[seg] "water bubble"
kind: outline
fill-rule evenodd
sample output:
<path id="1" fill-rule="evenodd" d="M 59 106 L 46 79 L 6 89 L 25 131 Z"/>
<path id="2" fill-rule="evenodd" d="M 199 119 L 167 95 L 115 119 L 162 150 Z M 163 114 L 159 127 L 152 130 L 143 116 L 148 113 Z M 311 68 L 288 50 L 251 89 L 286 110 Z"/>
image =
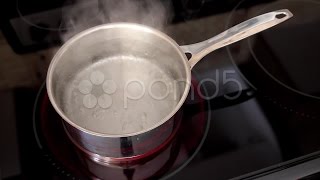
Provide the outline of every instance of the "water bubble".
<path id="1" fill-rule="evenodd" d="M 85 112 L 85 109 L 82 107 L 80 107 L 80 112 L 83 113 Z"/>
<path id="2" fill-rule="evenodd" d="M 163 78 L 163 74 L 159 72 L 156 72 L 154 76 L 155 79 L 162 79 Z"/>
<path id="3" fill-rule="evenodd" d="M 104 116 L 105 110 L 99 108 L 99 109 L 93 112 L 93 117 L 96 119 L 102 119 Z"/>
<path id="4" fill-rule="evenodd" d="M 122 124 L 122 131 L 125 131 L 127 126 L 127 123 L 126 122 Z"/>
<path id="5" fill-rule="evenodd" d="M 118 113 L 115 109 L 113 112 L 113 114 L 115 118 L 118 117 Z"/>
<path id="6" fill-rule="evenodd" d="M 95 113 L 93 113 L 93 116 L 96 120 L 97 118 L 97 114 Z"/>
<path id="7" fill-rule="evenodd" d="M 144 112 L 143 111 L 141 119 L 144 120 L 147 118 L 147 114 Z"/>

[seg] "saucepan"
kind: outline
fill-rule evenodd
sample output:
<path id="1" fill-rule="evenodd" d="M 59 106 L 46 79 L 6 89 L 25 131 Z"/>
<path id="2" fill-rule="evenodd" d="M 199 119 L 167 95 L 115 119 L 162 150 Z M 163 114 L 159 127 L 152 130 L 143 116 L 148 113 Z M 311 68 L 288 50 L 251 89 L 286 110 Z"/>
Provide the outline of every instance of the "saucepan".
<path id="1" fill-rule="evenodd" d="M 55 55 L 49 67 L 46 81 L 49 98 L 54 108 L 62 118 L 65 130 L 72 142 L 80 149 L 91 157 L 96 162 L 109 164 L 113 162 L 130 160 L 151 154 L 163 146 L 175 133 L 181 122 L 181 107 L 185 101 L 190 89 L 191 75 L 191 69 L 205 56 L 210 52 L 238 41 L 274 26 L 287 20 L 293 16 L 289 10 L 284 9 L 264 14 L 248 20 L 233 27 L 210 39 L 195 44 L 180 46 L 166 34 L 147 26 L 130 23 L 113 23 L 97 26 L 84 31 L 74 36 L 63 45 Z M 191 53 L 191 58 L 187 58 L 186 53 Z"/>

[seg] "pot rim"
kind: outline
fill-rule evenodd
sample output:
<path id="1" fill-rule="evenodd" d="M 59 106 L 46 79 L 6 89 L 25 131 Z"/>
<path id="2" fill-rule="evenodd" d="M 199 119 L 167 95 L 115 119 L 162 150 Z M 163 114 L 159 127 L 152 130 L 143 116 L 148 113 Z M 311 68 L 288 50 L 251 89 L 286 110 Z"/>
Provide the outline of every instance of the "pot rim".
<path id="1" fill-rule="evenodd" d="M 133 136 L 139 135 L 155 129 L 163 124 L 172 118 L 181 107 L 185 101 L 189 92 L 190 88 L 191 80 L 191 71 L 190 66 L 188 63 L 188 59 L 185 54 L 177 43 L 170 37 L 164 33 L 160 31 L 150 27 L 144 25 L 132 23 L 108 23 L 110 24 L 105 24 L 93 27 L 83 31 L 77 34 L 67 41 L 57 52 L 52 59 L 48 69 L 46 81 L 46 85 L 49 98 L 51 103 L 58 114 L 62 117 L 64 121 L 71 125 L 73 127 L 86 133 L 94 136 L 114 138 Z M 61 59 L 60 57 L 67 51 L 69 46 L 76 42 L 76 41 L 89 34 L 102 29 L 109 29 L 111 28 L 130 28 L 145 31 L 153 34 L 165 40 L 172 45 L 179 54 L 183 62 L 186 78 L 186 86 L 182 95 L 178 103 L 174 109 L 164 118 L 155 124 L 151 127 L 143 130 L 131 133 L 115 134 L 110 134 L 98 132 L 93 131 L 80 126 L 69 119 L 65 114 L 58 106 L 52 91 L 52 78 L 55 66 Z"/>

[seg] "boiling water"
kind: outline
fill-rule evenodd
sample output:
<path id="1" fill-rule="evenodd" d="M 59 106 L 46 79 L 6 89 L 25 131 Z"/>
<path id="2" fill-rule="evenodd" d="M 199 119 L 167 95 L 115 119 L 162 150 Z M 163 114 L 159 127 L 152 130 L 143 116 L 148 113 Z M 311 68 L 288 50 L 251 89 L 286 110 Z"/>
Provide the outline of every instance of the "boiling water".
<path id="1" fill-rule="evenodd" d="M 69 119 L 80 126 L 95 132 L 117 135 L 125 133 L 134 133 L 149 128 L 153 126 L 167 116 L 176 106 L 179 100 L 179 95 L 177 92 L 174 79 L 169 76 L 169 72 L 165 72 L 160 68 L 147 60 L 134 57 L 123 56 L 104 59 L 79 72 L 68 84 L 66 90 L 63 95 L 63 110 Z"/>

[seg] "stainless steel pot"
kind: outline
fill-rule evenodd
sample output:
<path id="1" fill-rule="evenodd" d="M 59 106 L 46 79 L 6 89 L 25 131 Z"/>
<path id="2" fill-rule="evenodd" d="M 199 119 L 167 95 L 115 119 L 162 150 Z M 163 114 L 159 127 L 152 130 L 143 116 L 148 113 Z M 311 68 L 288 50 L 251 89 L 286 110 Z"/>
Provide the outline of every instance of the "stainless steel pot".
<path id="1" fill-rule="evenodd" d="M 144 156 L 167 143 L 169 138 L 178 127 L 181 119 L 179 110 L 189 93 L 192 67 L 207 54 L 219 48 L 223 47 L 274 26 L 292 17 L 289 10 L 279 10 L 256 17 L 242 23 L 212 38 L 202 42 L 185 46 L 180 46 L 173 40 L 163 33 L 149 27 L 137 24 L 123 23 L 106 24 L 92 28 L 78 34 L 63 45 L 53 58 L 48 71 L 47 80 L 47 90 L 52 105 L 62 118 L 68 135 L 75 145 L 91 154 L 92 160 L 102 163 L 108 163 L 129 158 L 138 158 Z M 192 57 L 189 61 L 184 53 L 191 53 Z"/>

